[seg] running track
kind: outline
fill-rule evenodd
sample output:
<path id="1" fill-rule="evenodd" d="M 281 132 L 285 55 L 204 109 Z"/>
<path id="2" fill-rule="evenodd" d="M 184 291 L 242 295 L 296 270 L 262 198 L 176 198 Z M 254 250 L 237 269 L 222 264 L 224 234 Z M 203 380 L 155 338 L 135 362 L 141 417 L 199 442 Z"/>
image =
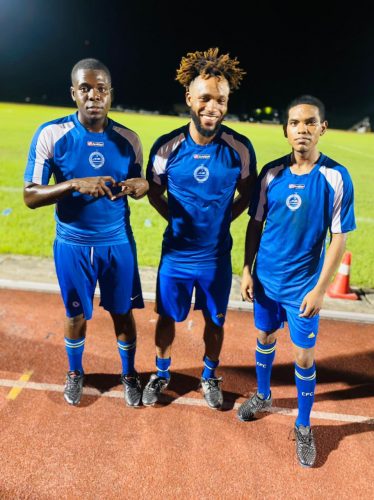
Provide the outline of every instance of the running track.
<path id="1" fill-rule="evenodd" d="M 62 324 L 64 313 L 59 296 L 55 294 L 0 290 L 0 498 L 63 499 L 161 498 L 166 499 L 282 499 L 329 498 L 372 499 L 374 479 L 374 325 L 322 320 L 317 349 L 317 392 L 312 421 L 318 449 L 318 459 L 315 469 L 302 469 L 296 461 L 292 433 L 296 403 L 290 342 L 286 329 L 279 340 L 273 375 L 274 410 L 253 422 L 243 423 L 236 420 L 236 408 L 255 388 L 254 356 L 255 338 L 251 313 L 229 311 L 226 323 L 226 335 L 219 372 L 224 378 L 226 408 L 218 413 L 206 407 L 197 389 L 201 368 L 203 351 L 201 313 L 191 311 L 189 318 L 178 326 L 173 355 L 173 377 L 163 405 L 153 408 L 130 409 L 124 405 L 119 379 L 120 363 L 109 316 L 95 303 L 95 315 L 89 326 L 85 352 L 86 388 L 80 407 L 70 407 L 63 401 L 62 392 L 66 368 Z M 153 333 L 156 317 L 150 302 L 144 310 L 135 312 L 138 329 L 137 368 L 145 383 L 154 367 Z"/>

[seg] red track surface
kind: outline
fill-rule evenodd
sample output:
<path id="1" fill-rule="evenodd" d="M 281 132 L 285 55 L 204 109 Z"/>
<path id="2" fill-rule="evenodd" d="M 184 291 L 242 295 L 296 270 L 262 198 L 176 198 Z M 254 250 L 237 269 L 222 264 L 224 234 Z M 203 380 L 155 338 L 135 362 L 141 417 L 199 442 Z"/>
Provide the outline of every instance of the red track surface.
<path id="1" fill-rule="evenodd" d="M 84 395 L 80 407 L 70 407 L 64 402 L 62 393 L 48 387 L 44 390 L 23 389 L 14 400 L 5 398 L 12 388 L 4 385 L 6 380 L 18 380 L 25 371 L 32 370 L 30 382 L 63 385 L 66 368 L 62 325 L 64 313 L 59 295 L 0 290 L 0 430 L 0 498 L 70 499 L 159 498 L 207 499 L 294 498 L 373 498 L 374 421 L 369 419 L 374 413 L 374 326 L 322 321 L 317 346 L 317 394 L 314 409 L 326 418 L 312 418 L 318 453 L 316 468 L 308 470 L 301 468 L 296 461 L 293 441 L 289 436 L 295 417 L 278 414 L 265 414 L 253 423 L 238 422 L 233 406 L 255 389 L 254 353 L 255 337 L 251 313 L 229 311 L 226 324 L 226 335 L 219 372 L 224 378 L 226 410 L 219 412 L 190 404 L 202 400 L 197 388 L 201 370 L 203 349 L 201 313 L 192 311 L 187 321 L 178 326 L 172 361 L 172 381 L 168 394 L 185 404 L 167 404 L 154 408 L 129 409 L 125 406 L 122 398 Z M 119 380 L 120 362 L 109 316 L 96 303 L 95 315 L 89 326 L 84 361 L 87 385 L 102 391 L 121 391 Z M 293 376 L 292 350 L 287 329 L 279 340 L 272 380 L 274 407 L 296 408 L 296 397 Z M 151 303 L 144 311 L 135 311 L 138 328 L 137 368 L 145 382 L 154 368 L 153 334 L 156 316 Z M 343 422 L 344 415 L 368 417 L 368 423 L 355 423 L 350 416 Z"/>

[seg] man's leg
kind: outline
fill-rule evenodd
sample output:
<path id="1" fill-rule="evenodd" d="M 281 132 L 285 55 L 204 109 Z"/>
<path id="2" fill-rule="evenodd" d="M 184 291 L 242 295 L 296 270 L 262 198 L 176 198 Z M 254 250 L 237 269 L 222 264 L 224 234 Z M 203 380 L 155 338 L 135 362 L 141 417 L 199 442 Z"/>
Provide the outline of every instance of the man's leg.
<path id="1" fill-rule="evenodd" d="M 156 294 L 156 311 L 159 315 L 156 327 L 155 337 L 156 351 L 156 361 L 157 373 L 151 375 L 150 379 L 143 392 L 143 396 L 142 401 L 145 406 L 152 406 L 157 402 L 160 394 L 168 386 L 170 379 L 171 349 L 175 336 L 175 322 L 183 321 L 187 316 L 190 308 L 193 289 L 194 276 L 192 271 L 168 262 L 162 259 L 158 272 Z"/>
<path id="2" fill-rule="evenodd" d="M 319 316 L 308 318 L 300 318 L 298 308 L 293 308 L 289 307 L 287 313 L 291 338 L 294 346 L 295 362 L 295 381 L 297 390 L 298 402 L 298 415 L 295 424 L 294 430 L 296 442 L 296 452 L 300 465 L 307 467 L 312 467 L 316 459 L 316 449 L 314 437 L 310 424 L 310 416 L 313 404 L 316 384 L 316 368 L 314 359 L 315 353 L 315 345 L 318 332 Z"/>
<path id="3" fill-rule="evenodd" d="M 257 385 L 257 391 L 246 401 L 239 408 L 237 416 L 242 421 L 248 421 L 253 420 L 256 415 L 259 411 L 263 411 L 271 407 L 272 401 L 270 384 L 272 367 L 275 356 L 277 334 L 277 330 L 263 331 L 259 329 L 257 337 L 257 344 L 255 354 Z"/>
<path id="4" fill-rule="evenodd" d="M 122 366 L 122 375 L 127 376 L 133 376 L 135 372 L 134 366 L 136 349 L 136 327 L 131 309 L 127 314 L 110 313 L 113 321 L 115 333 L 116 334 L 119 353 L 121 358 Z"/>
<path id="5" fill-rule="evenodd" d="M 64 328 L 64 339 L 66 352 L 68 359 L 69 369 L 66 376 L 66 381 L 64 391 L 64 398 L 70 405 L 79 405 L 83 390 L 84 372 L 82 364 L 82 359 L 84 350 L 87 324 L 87 322 L 83 314 L 79 314 L 78 316 L 72 317 L 66 317 Z"/>
<path id="6" fill-rule="evenodd" d="M 201 376 L 201 384 L 202 390 L 205 400 L 210 408 L 215 409 L 220 409 L 223 404 L 223 396 L 221 388 L 222 378 L 217 378 L 215 372 L 215 371 L 219 364 L 219 358 L 222 347 L 224 336 L 224 330 L 223 326 L 215 324 L 206 312 L 204 312 L 205 325 L 204 334 L 205 351 L 203 360 L 204 364 L 203 370 Z"/>
<path id="7" fill-rule="evenodd" d="M 66 352 L 68 357 L 69 369 L 70 372 L 78 372 L 82 375 L 84 372 L 82 362 L 83 353 L 84 349 L 87 325 L 87 322 L 83 314 L 73 317 L 66 317 L 64 327 L 65 344 Z"/>
<path id="8" fill-rule="evenodd" d="M 82 362 L 86 333 L 87 321 L 92 315 L 92 302 L 96 281 L 96 273 L 91 261 L 91 247 L 67 244 L 56 240 L 54 246 L 54 254 L 56 271 L 67 315 L 64 328 L 65 338 L 65 345 L 70 369 L 67 373 L 64 395 L 65 400 L 70 404 L 77 405 L 80 401 L 83 389 L 84 372 Z"/>
<path id="9" fill-rule="evenodd" d="M 310 416 L 314 400 L 314 395 L 316 384 L 316 368 L 314 360 L 314 347 L 310 348 L 302 348 L 294 345 L 295 353 L 295 381 L 297 389 L 298 399 L 298 415 L 296 421 L 296 425 L 297 427 L 301 425 L 310 427 Z"/>
<path id="10" fill-rule="evenodd" d="M 296 421 L 294 430 L 296 442 L 296 452 L 300 465 L 307 467 L 312 467 L 316 459 L 316 448 L 313 434 L 310 424 L 310 416 L 314 400 L 314 396 L 316 384 L 316 369 L 314 359 L 314 347 L 310 348 L 303 348 L 295 346 L 295 380 L 297 389 L 298 401 L 298 415 Z"/>
<path id="11" fill-rule="evenodd" d="M 151 375 L 150 379 L 143 392 L 142 402 L 146 406 L 153 406 L 158 400 L 160 395 L 167 387 L 170 381 L 171 350 L 175 335 L 175 320 L 169 316 L 159 315 L 156 326 L 155 336 L 156 354 L 156 364 L 157 372 Z"/>
<path id="12" fill-rule="evenodd" d="M 123 385 L 125 401 L 128 406 L 133 407 L 139 406 L 141 399 L 141 390 L 140 381 L 134 366 L 135 362 L 136 344 L 136 327 L 132 311 L 122 314 L 110 312 L 113 321 L 115 333 L 117 338 L 117 343 L 122 365 L 122 370 L 121 381 Z"/>
<path id="13" fill-rule="evenodd" d="M 257 342 L 255 354 L 257 385 L 257 391 L 246 401 L 240 406 L 237 416 L 242 421 L 251 421 L 259 411 L 263 411 L 270 407 L 272 403 L 270 384 L 272 367 L 274 361 L 276 349 L 277 332 L 279 328 L 283 328 L 286 317 L 286 312 L 279 303 L 267 297 L 262 287 L 258 284 L 254 305 L 254 313 L 255 325 L 257 329 Z"/>
<path id="14" fill-rule="evenodd" d="M 169 317 L 160 315 L 157 320 L 155 336 L 156 354 L 156 358 L 157 376 L 169 380 L 170 378 L 171 349 L 175 336 L 175 323 L 174 319 Z"/>
<path id="15" fill-rule="evenodd" d="M 222 407 L 223 403 L 223 396 L 221 388 L 222 382 L 222 378 L 217 378 L 215 372 L 219 364 L 219 358 L 222 347 L 224 336 L 224 326 L 232 280 L 231 256 L 227 255 L 216 262 L 214 266 L 207 268 L 203 267 L 199 270 L 195 284 L 196 293 L 195 308 L 202 310 L 205 322 L 204 335 L 205 350 L 203 360 L 204 365 L 201 376 L 201 386 L 204 397 L 209 407 L 213 409 L 218 409 Z"/>

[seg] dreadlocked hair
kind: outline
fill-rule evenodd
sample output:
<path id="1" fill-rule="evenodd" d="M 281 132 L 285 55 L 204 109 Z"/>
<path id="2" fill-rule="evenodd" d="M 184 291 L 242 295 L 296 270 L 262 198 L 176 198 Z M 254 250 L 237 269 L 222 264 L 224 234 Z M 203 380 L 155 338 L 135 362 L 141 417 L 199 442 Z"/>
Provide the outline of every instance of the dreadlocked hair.
<path id="1" fill-rule="evenodd" d="M 215 47 L 203 52 L 199 51 L 188 53 L 186 57 L 182 57 L 181 63 L 177 73 L 176 80 L 182 85 L 187 88 L 196 77 L 202 76 L 205 80 L 213 76 L 218 77 L 224 77 L 228 82 L 231 91 L 237 89 L 246 72 L 239 67 L 239 61 L 235 58 L 230 58 L 229 54 L 218 55 L 219 48 Z"/>

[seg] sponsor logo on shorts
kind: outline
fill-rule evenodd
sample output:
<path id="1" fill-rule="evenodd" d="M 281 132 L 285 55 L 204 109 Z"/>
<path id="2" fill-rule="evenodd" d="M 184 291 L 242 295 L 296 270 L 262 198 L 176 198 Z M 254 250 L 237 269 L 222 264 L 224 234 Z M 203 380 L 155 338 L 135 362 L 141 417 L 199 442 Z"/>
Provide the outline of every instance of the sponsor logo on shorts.
<path id="1" fill-rule="evenodd" d="M 193 174 L 196 181 L 200 183 L 206 182 L 209 177 L 209 172 L 208 168 L 203 165 L 201 165 L 195 169 Z"/>
<path id="2" fill-rule="evenodd" d="M 210 155 L 208 154 L 194 154 L 193 157 L 195 159 L 210 159 Z"/>
<path id="3" fill-rule="evenodd" d="M 87 141 L 87 146 L 94 147 L 104 147 L 104 142 Z"/>
<path id="4" fill-rule="evenodd" d="M 313 332 L 309 334 L 308 337 L 309 338 L 315 338 L 315 336 L 314 332 Z"/>
<path id="5" fill-rule="evenodd" d="M 131 301 L 135 300 L 136 298 L 140 296 L 140 294 L 138 294 L 135 296 L 130 298 Z"/>
<path id="6" fill-rule="evenodd" d="M 302 396 L 307 397 L 312 397 L 314 396 L 314 392 L 303 392 L 302 390 Z"/>
<path id="7" fill-rule="evenodd" d="M 89 162 L 91 166 L 95 169 L 99 169 L 100 168 L 104 165 L 105 161 L 105 158 L 101 152 L 95 151 L 96 152 L 92 152 L 89 157 Z"/>
<path id="8" fill-rule="evenodd" d="M 302 204 L 302 200 L 300 196 L 297 194 L 295 193 L 287 197 L 286 202 L 287 207 L 292 211 L 295 211 L 300 208 L 301 204 Z"/>
<path id="9" fill-rule="evenodd" d="M 219 313 L 215 316 L 218 318 L 222 318 L 226 316 L 222 313 Z"/>
<path id="10" fill-rule="evenodd" d="M 72 305 L 74 308 L 78 308 L 80 306 L 80 302 L 76 301 L 74 301 L 73 300 Z"/>

